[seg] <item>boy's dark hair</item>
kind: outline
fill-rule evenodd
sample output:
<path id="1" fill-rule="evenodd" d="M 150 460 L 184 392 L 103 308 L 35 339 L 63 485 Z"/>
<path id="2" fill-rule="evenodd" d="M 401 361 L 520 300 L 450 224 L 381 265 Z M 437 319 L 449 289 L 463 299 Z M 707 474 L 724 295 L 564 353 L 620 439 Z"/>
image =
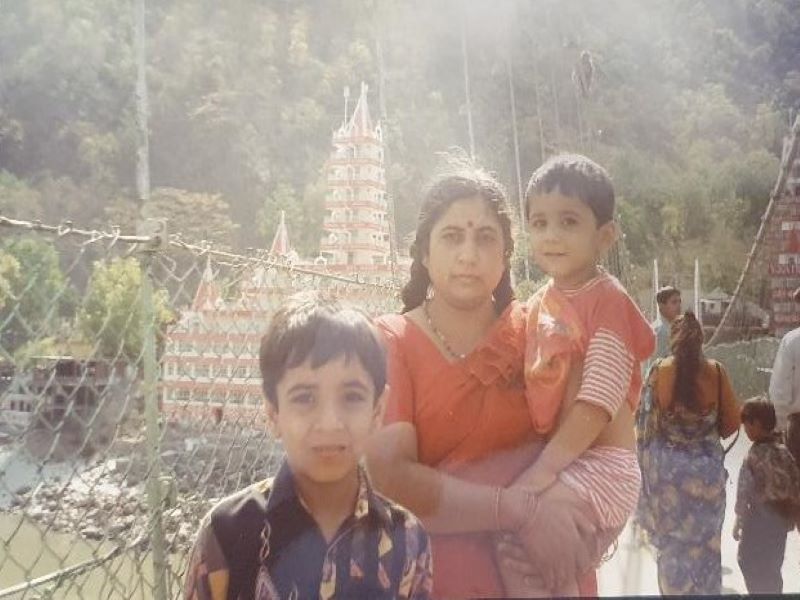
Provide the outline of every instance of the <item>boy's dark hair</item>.
<path id="1" fill-rule="evenodd" d="M 672 296 L 676 295 L 681 296 L 681 291 L 673 286 L 665 286 L 660 288 L 656 294 L 656 299 L 657 303 L 662 305 L 669 301 Z"/>
<path id="2" fill-rule="evenodd" d="M 365 313 L 356 308 L 315 292 L 304 292 L 291 296 L 274 315 L 260 345 L 259 362 L 263 391 L 268 401 L 277 408 L 276 386 L 289 368 L 294 368 L 309 360 L 312 368 L 317 368 L 343 355 L 348 359 L 357 358 L 372 380 L 375 390 L 375 400 L 384 390 L 387 378 L 385 350 L 377 332 Z"/>
<path id="3" fill-rule="evenodd" d="M 741 421 L 750 423 L 757 422 L 768 432 L 772 432 L 775 428 L 777 424 L 775 409 L 773 404 L 764 398 L 753 398 L 746 401 L 742 407 L 741 412 Z"/>
<path id="4" fill-rule="evenodd" d="M 590 207 L 596 218 L 598 227 L 613 220 L 615 204 L 614 190 L 610 177 L 604 168 L 587 157 L 579 154 L 561 154 L 548 159 L 534 172 L 529 181 L 526 192 L 525 215 L 527 221 L 529 214 L 529 202 L 532 197 L 558 191 L 565 196 L 576 197 L 580 199 Z"/>

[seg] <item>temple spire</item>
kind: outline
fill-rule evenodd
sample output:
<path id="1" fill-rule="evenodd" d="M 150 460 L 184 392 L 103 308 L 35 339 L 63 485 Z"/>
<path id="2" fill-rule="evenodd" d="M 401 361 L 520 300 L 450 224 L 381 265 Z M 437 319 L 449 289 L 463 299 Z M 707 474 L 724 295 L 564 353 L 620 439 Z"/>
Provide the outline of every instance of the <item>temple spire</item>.
<path id="1" fill-rule="evenodd" d="M 288 231 L 285 221 L 285 211 L 281 211 L 280 221 L 270 248 L 270 255 L 279 256 L 283 257 L 289 254 L 291 248 L 289 240 Z"/>

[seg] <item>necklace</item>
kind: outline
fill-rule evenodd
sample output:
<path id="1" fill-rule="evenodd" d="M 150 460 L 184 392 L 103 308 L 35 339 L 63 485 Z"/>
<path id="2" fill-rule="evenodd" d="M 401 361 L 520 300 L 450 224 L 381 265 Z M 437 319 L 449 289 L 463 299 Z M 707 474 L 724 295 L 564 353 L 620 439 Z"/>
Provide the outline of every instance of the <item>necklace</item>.
<path id="1" fill-rule="evenodd" d="M 426 300 L 423 304 L 423 309 L 427 323 L 442 345 L 451 356 L 459 360 L 463 360 L 466 356 L 466 353 L 459 353 L 454 350 L 446 338 L 438 328 L 434 324 L 431 318 L 428 307 L 428 301 Z"/>

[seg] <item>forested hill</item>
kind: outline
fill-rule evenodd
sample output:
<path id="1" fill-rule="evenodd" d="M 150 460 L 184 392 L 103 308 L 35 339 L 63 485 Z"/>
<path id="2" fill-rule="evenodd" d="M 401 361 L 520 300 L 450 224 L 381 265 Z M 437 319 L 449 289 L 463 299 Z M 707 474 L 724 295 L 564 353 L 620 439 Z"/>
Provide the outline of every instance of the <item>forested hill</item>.
<path id="1" fill-rule="evenodd" d="M 378 46 L 382 56 L 389 151 L 388 185 L 396 203 L 399 234 L 412 230 L 422 187 L 435 165 L 434 154 L 453 146 L 468 147 L 462 34 L 468 56 L 475 146 L 479 160 L 499 174 L 517 201 L 507 59 L 512 66 L 523 179 L 540 163 L 543 150 L 582 150 L 609 166 L 621 197 L 620 213 L 632 261 L 645 266 L 658 254 L 665 273 L 683 273 L 701 248 L 707 282 L 731 288 L 777 172 L 782 141 L 792 109 L 800 105 L 800 0 L 673 0 L 668 2 L 556 0 L 415 0 L 235 0 L 147 0 L 147 43 L 153 197 L 145 213 L 170 215 L 188 237 L 212 239 L 236 248 L 269 243 L 280 209 L 285 209 L 292 241 L 306 255 L 316 252 L 324 187 L 320 172 L 329 152 L 331 131 L 342 121 L 344 85 L 356 92 L 362 79 L 369 84 L 372 113 L 378 116 Z M 0 9 L 0 214 L 56 222 L 68 218 L 83 225 L 131 227 L 138 207 L 135 198 L 134 62 L 132 48 L 132 3 L 115 0 L 4 0 Z M 582 56 L 593 68 L 572 75 Z"/>

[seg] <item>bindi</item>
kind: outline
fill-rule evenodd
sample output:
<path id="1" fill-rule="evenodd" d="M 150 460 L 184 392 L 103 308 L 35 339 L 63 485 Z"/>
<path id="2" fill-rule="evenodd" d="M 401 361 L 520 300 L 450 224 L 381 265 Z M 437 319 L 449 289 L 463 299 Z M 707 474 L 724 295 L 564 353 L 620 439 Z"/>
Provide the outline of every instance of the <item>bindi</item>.
<path id="1" fill-rule="evenodd" d="M 474 224 L 473 221 L 469 220 L 468 222 L 467 220 L 467 228 L 471 228 L 470 229 L 474 228 Z"/>

